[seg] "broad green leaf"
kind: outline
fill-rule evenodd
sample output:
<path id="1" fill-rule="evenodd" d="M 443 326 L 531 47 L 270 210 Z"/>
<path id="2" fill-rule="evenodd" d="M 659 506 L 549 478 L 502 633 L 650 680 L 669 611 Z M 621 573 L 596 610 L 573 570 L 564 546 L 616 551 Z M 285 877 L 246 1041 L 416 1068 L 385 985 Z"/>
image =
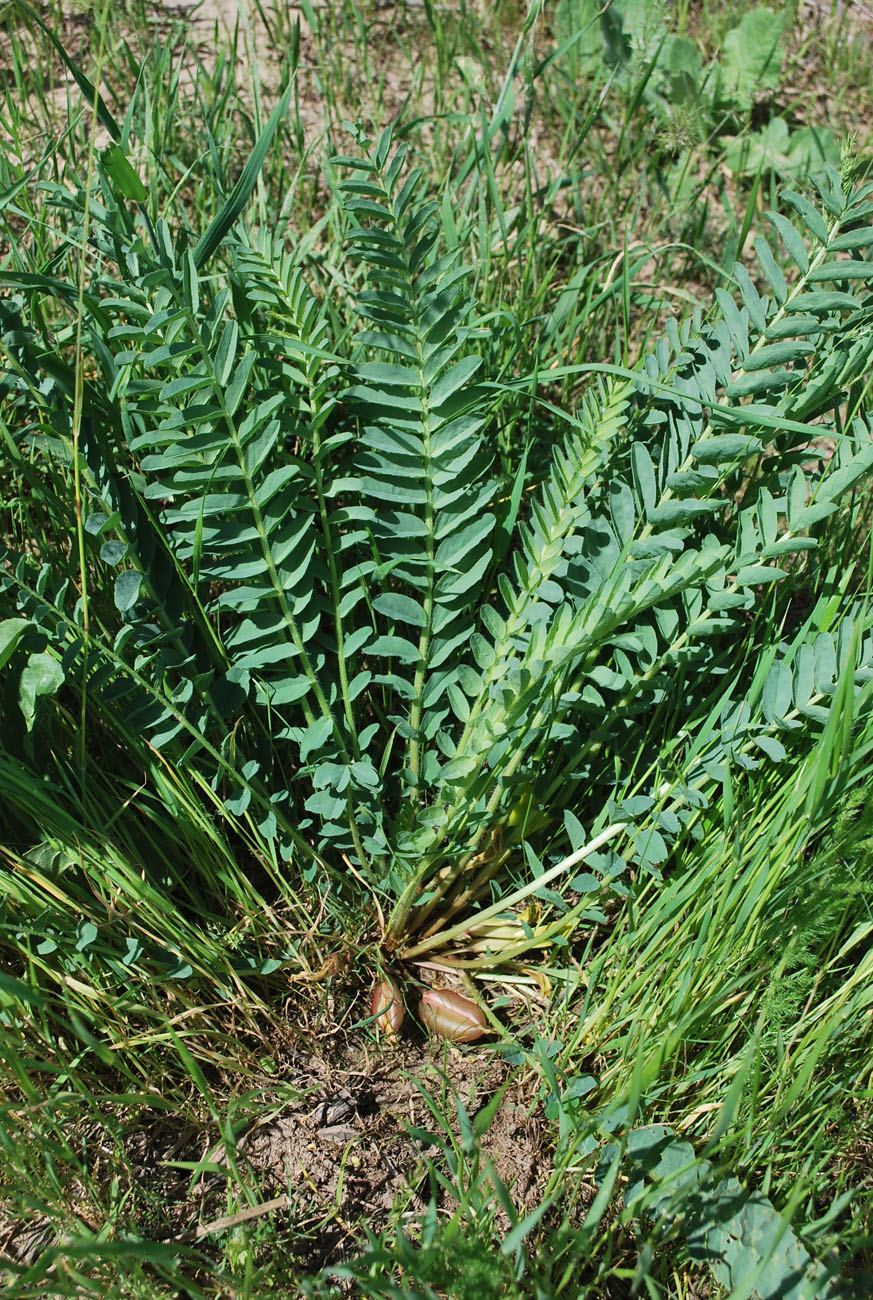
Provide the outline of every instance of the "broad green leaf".
<path id="1" fill-rule="evenodd" d="M 793 705 L 793 675 L 789 666 L 783 662 L 779 662 L 771 670 L 766 680 L 762 697 L 762 706 L 766 720 L 771 723 L 781 723 Z"/>
<path id="2" fill-rule="evenodd" d="M 822 244 L 828 244 L 829 234 L 827 226 L 819 211 L 813 206 L 807 198 L 790 190 L 783 190 L 780 195 L 798 214 L 805 223 L 810 234 Z"/>
<path id="3" fill-rule="evenodd" d="M 752 372 L 772 366 L 782 366 L 794 361 L 805 360 L 809 357 L 815 355 L 815 350 L 811 345 L 795 340 L 779 342 L 759 347 L 747 358 L 744 367 L 747 372 Z"/>
<path id="4" fill-rule="evenodd" d="M 754 564 L 742 567 L 736 574 L 736 583 L 738 587 L 750 587 L 769 584 L 787 576 L 785 572 L 773 566 Z"/>
<path id="5" fill-rule="evenodd" d="M 64 672 L 58 660 L 48 653 L 30 654 L 26 667 L 22 672 L 19 684 L 19 705 L 24 716 L 27 732 L 33 727 L 38 699 L 43 696 L 56 694 L 64 682 Z"/>
<path id="6" fill-rule="evenodd" d="M 763 303 L 745 268 L 737 263 L 732 271 L 738 284 L 744 305 L 752 322 L 759 331 L 763 332 L 766 328 L 766 315 Z"/>
<path id="7" fill-rule="evenodd" d="M 752 372 L 730 383 L 725 390 L 726 396 L 730 398 L 739 398 L 759 395 L 759 394 L 786 388 L 799 380 L 800 376 L 797 372 L 785 369 Z"/>
<path id="8" fill-rule="evenodd" d="M 688 522 L 698 517 L 715 512 L 723 508 L 723 501 L 703 501 L 694 499 L 674 500 L 665 500 L 654 509 L 649 511 L 649 519 L 653 524 L 674 526 L 679 524 Z"/>
<path id="9" fill-rule="evenodd" d="M 718 464 L 731 462 L 759 454 L 763 451 L 763 445 L 759 439 L 751 436 L 727 434 L 711 436 L 693 444 L 690 449 L 690 453 L 698 462 Z"/>
<path id="10" fill-rule="evenodd" d="M 114 588 L 114 599 L 116 607 L 121 613 L 126 613 L 132 609 L 138 601 L 144 575 L 135 570 L 125 570 L 117 576 Z"/>
<path id="11" fill-rule="evenodd" d="M 373 607 L 390 621 L 415 627 L 424 627 L 426 623 L 426 617 L 425 612 L 420 603 L 398 592 L 387 592 L 377 597 L 373 602 Z"/>
<path id="12" fill-rule="evenodd" d="M 873 246 L 873 227 L 866 227 L 861 229 L 850 231 L 835 237 L 828 242 L 828 251 L 838 251 L 855 250 Z M 873 265 L 868 269 L 873 274 Z"/>
<path id="13" fill-rule="evenodd" d="M 761 267 L 768 282 L 773 290 L 776 301 L 781 305 L 785 303 L 788 295 L 788 289 L 783 272 L 776 262 L 768 243 L 763 237 L 757 237 L 754 245 Z"/>
<path id="14" fill-rule="evenodd" d="M 786 249 L 801 273 L 805 275 L 809 269 L 809 259 L 807 249 L 802 237 L 791 222 L 783 215 L 774 211 L 767 211 L 765 215 L 770 223 L 778 233 Z"/>
<path id="15" fill-rule="evenodd" d="M 21 639 L 29 631 L 34 627 L 29 620 L 20 618 L 9 618 L 0 622 L 0 668 L 4 667 L 16 650 Z"/>
<path id="16" fill-rule="evenodd" d="M 721 67 L 723 91 L 735 100 L 742 109 L 750 108 L 756 95 L 778 86 L 782 61 L 782 38 L 786 23 L 784 15 L 763 7 L 752 10 L 744 15 L 738 26 L 728 32 L 723 42 Z"/>
<path id="17" fill-rule="evenodd" d="M 411 663 L 418 662 L 420 656 L 418 647 L 408 640 L 399 636 L 388 635 L 376 637 L 368 647 L 368 653 L 379 657 L 396 658 L 403 662 Z"/>
<path id="18" fill-rule="evenodd" d="M 785 304 L 785 311 L 796 312 L 822 313 L 847 310 L 857 310 L 860 306 L 858 299 L 847 293 L 819 291 L 811 291 L 798 294 Z"/>

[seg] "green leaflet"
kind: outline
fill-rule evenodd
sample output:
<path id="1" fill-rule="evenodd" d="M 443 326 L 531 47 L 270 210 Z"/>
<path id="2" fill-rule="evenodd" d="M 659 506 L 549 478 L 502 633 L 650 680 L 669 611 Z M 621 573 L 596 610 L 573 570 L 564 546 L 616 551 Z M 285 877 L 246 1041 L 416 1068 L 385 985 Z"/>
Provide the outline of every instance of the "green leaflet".
<path id="1" fill-rule="evenodd" d="M 4 619 L 0 624 L 0 668 L 4 667 L 16 650 L 23 636 L 33 628 L 29 620 L 15 617 Z"/>
<path id="2" fill-rule="evenodd" d="M 19 680 L 19 704 L 25 720 L 26 729 L 30 731 L 34 724 L 38 699 L 43 696 L 56 694 L 64 682 L 64 672 L 58 660 L 48 653 L 36 653 L 30 655 Z"/>

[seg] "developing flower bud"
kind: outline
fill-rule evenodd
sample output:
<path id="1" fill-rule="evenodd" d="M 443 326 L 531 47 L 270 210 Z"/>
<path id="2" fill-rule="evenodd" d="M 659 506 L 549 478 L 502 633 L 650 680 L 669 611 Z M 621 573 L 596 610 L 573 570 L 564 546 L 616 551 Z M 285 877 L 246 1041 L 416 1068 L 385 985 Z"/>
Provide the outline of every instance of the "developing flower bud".
<path id="1" fill-rule="evenodd" d="M 391 978 L 383 978 L 377 982 L 373 990 L 371 1000 L 372 1013 L 376 1018 L 376 1029 L 389 1038 L 395 1038 L 404 1020 L 404 1006 L 398 987 Z"/>
<path id="2" fill-rule="evenodd" d="M 486 1024 L 484 1013 L 473 1001 L 453 991 L 442 989 L 432 989 L 423 993 L 419 1006 L 419 1016 L 425 1027 L 432 1033 L 456 1042 L 470 1042 L 479 1038 L 485 1031 Z"/>

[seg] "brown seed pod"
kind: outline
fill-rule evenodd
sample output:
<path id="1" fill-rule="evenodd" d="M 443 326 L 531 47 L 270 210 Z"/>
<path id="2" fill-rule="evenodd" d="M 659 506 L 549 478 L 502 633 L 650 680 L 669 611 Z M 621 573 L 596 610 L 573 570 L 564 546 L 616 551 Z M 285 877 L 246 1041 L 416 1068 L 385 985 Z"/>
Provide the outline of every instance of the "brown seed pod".
<path id="1" fill-rule="evenodd" d="M 419 1017 L 426 1028 L 432 1033 L 456 1042 L 473 1042 L 485 1032 L 486 1024 L 484 1013 L 473 1001 L 453 991 L 444 989 L 434 989 L 423 992 L 419 1006 Z"/>
<path id="2" fill-rule="evenodd" d="M 405 1013 L 402 997 L 396 983 L 391 979 L 386 977 L 378 981 L 374 987 L 371 998 L 372 1013 L 376 1018 L 376 1028 L 388 1038 L 395 1038 L 403 1022 Z"/>

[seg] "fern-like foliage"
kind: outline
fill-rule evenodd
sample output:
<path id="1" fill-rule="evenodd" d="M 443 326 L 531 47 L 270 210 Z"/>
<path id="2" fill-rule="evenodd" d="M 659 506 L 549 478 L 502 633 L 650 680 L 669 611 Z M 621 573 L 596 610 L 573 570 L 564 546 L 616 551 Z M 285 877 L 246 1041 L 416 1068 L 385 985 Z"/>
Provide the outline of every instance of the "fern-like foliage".
<path id="1" fill-rule="evenodd" d="M 514 846 L 561 810 L 572 851 L 613 824 L 622 836 L 589 862 L 610 883 L 629 866 L 656 872 L 730 766 L 779 760 L 863 688 L 873 663 L 869 614 L 843 600 L 838 621 L 823 605 L 784 641 L 758 631 L 753 614 L 762 589 L 787 578 L 786 558 L 815 547 L 815 527 L 873 467 L 866 382 L 873 353 L 871 310 L 873 187 L 853 190 L 834 172 L 822 190 L 824 217 L 799 194 L 785 195 L 796 220 L 768 214 L 787 256 L 757 240 L 763 296 L 740 265 L 709 317 L 674 324 L 634 372 L 603 366 L 572 412 L 537 492 L 526 494 L 525 463 L 505 482 L 490 453 L 501 388 L 481 375 L 478 323 L 459 247 L 447 247 L 423 181 L 388 135 L 338 162 L 353 301 L 318 294 L 294 254 L 268 233 L 225 239 L 226 268 L 206 275 L 207 256 L 159 221 L 147 240 L 105 176 L 90 203 L 96 261 L 84 325 L 98 378 L 85 384 L 79 440 L 86 571 L 6 551 L 1 587 L 12 667 L 30 675 L 32 727 L 40 699 L 65 683 L 85 700 L 85 715 L 195 774 L 207 798 L 264 864 L 297 863 L 308 877 L 349 888 L 348 868 L 395 904 L 385 942 L 400 948 L 416 930 L 438 944 L 439 917 L 475 907 Z M 21 473 L 32 448 L 47 474 L 71 463 L 76 379 L 69 362 L 41 346 L 34 294 L 75 301 L 72 286 L 27 274 L 5 276 L 18 298 L 2 308 L 7 396 L 22 415 L 10 451 Z M 825 435 L 837 450 L 827 463 L 813 448 Z M 563 900 L 543 886 L 539 898 L 560 914 Z M 527 845 L 534 878 L 546 868 Z"/>

